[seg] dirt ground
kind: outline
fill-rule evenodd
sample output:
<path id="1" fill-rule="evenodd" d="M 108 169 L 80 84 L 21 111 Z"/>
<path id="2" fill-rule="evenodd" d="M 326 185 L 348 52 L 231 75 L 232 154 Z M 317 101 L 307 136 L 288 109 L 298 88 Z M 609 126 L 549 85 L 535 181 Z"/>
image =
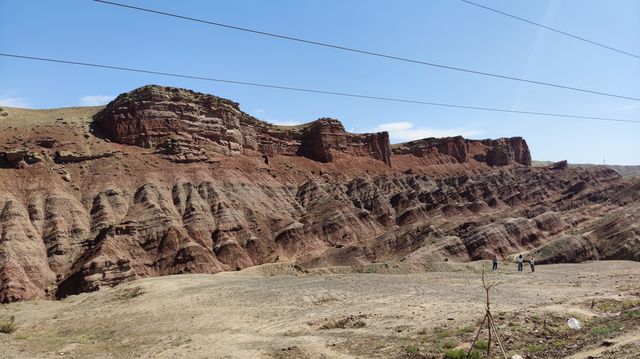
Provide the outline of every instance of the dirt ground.
<path id="1" fill-rule="evenodd" d="M 469 348 L 484 313 L 484 293 L 480 283 L 480 263 L 444 266 L 429 272 L 404 269 L 400 264 L 391 263 L 357 269 L 345 268 L 303 273 L 285 265 L 259 267 L 233 273 L 183 275 L 144 279 L 97 292 L 72 296 L 60 301 L 36 301 L 0 305 L 0 323 L 15 315 L 17 331 L 0 335 L 0 358 L 415 358 L 442 358 L 447 350 Z M 535 273 L 516 274 L 513 265 L 503 265 L 497 273 L 487 273 L 487 279 L 500 282 L 492 292 L 492 311 L 509 356 L 519 354 L 526 358 L 638 358 L 640 345 L 640 262 L 603 261 L 588 263 L 538 266 Z M 568 328 L 565 321 L 571 317 L 579 318 L 583 328 L 575 331 Z"/>

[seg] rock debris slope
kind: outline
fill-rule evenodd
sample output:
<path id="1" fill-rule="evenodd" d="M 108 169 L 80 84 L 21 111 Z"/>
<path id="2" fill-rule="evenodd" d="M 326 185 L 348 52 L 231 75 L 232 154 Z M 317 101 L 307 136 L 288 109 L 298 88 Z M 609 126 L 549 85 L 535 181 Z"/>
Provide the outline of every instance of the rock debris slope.
<path id="1" fill-rule="evenodd" d="M 387 133 L 357 134 L 347 133 L 339 120 L 325 118 L 299 126 L 274 126 L 242 112 L 238 104 L 228 100 L 183 89 L 146 86 L 121 95 L 105 107 L 44 110 L 2 109 L 0 128 L 0 302 L 69 295 L 144 277 L 186 273 L 211 273 L 236 270 L 269 262 L 296 262 L 300 271 L 313 266 L 350 265 L 391 260 L 415 261 L 476 260 L 496 254 L 503 258 L 529 250 L 546 262 L 577 261 L 592 259 L 640 259 L 640 186 L 614 172 L 604 168 L 582 169 L 563 166 L 531 167 L 531 156 L 525 140 L 519 137 L 490 140 L 470 140 L 460 137 L 420 140 L 391 146 Z"/>

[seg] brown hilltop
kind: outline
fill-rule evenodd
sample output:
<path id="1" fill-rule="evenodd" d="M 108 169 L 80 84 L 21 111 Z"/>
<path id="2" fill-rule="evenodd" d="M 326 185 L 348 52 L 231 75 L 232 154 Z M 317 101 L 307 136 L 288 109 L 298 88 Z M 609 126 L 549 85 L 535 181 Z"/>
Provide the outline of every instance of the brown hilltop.
<path id="1" fill-rule="evenodd" d="M 387 133 L 351 134 L 335 119 L 321 119 L 301 126 L 275 126 L 243 113 L 235 102 L 183 89 L 146 86 L 120 96 L 105 107 L 40 110 L 2 109 L 0 128 L 0 302 L 90 291 L 137 278 L 182 273 L 209 273 L 234 270 L 271 262 L 296 262 L 302 269 L 314 266 L 356 264 L 391 260 L 428 261 L 446 258 L 463 261 L 481 259 L 495 253 L 504 258 L 521 251 L 538 251 L 545 261 L 624 258 L 638 261 L 639 186 L 604 168 L 531 167 L 531 155 L 524 139 L 468 140 L 460 137 L 422 140 L 390 146 Z"/>

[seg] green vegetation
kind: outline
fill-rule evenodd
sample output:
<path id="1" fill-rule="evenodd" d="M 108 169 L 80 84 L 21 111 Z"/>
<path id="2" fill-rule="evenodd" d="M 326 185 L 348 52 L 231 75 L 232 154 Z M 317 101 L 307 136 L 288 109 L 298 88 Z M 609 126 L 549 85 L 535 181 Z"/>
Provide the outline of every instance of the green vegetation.
<path id="1" fill-rule="evenodd" d="M 628 319 L 640 318 L 640 310 L 632 310 L 630 311 L 626 311 L 622 313 L 622 317 Z"/>
<path id="2" fill-rule="evenodd" d="M 615 308 L 614 307 L 613 303 L 609 302 L 598 302 L 596 306 L 598 309 L 599 310 L 603 312 L 608 312 L 613 311 L 611 310 Z"/>
<path id="3" fill-rule="evenodd" d="M 545 350 L 546 349 L 547 349 L 545 345 L 541 344 L 534 343 L 527 346 L 525 350 L 530 353 L 537 353 Z"/>
<path id="4" fill-rule="evenodd" d="M 448 337 L 452 336 L 451 332 L 447 329 L 439 327 L 435 328 L 434 327 L 434 332 L 437 338 L 440 339 L 448 338 Z"/>
<path id="5" fill-rule="evenodd" d="M 630 300 L 628 299 L 623 301 L 619 301 L 615 300 L 607 299 L 603 300 L 594 301 L 595 306 L 599 311 L 606 312 L 614 312 L 626 310 L 635 309 L 640 305 L 640 301 L 636 300 Z"/>
<path id="6" fill-rule="evenodd" d="M 595 327 L 590 330 L 590 334 L 594 336 L 606 335 L 622 330 L 622 325 L 619 323 L 612 323 L 605 326 L 603 326 Z"/>
<path id="7" fill-rule="evenodd" d="M 488 342 L 484 340 L 479 340 L 475 342 L 474 347 L 475 348 L 481 350 L 486 350 L 488 347 Z"/>
<path id="8" fill-rule="evenodd" d="M 376 266 L 372 265 L 360 265 L 358 266 L 354 266 L 353 268 L 354 272 L 359 273 L 369 274 L 373 274 L 378 273 L 378 269 Z"/>
<path id="9" fill-rule="evenodd" d="M 456 329 L 455 334 L 455 335 L 459 336 L 467 333 L 471 333 L 474 332 L 474 327 L 469 325 L 467 325 L 467 326 Z"/>
<path id="10" fill-rule="evenodd" d="M 17 326 L 15 323 L 15 317 L 11 315 L 10 319 L 2 322 L 0 322 L 0 333 L 10 334 L 16 331 L 17 330 Z"/>
<path id="11" fill-rule="evenodd" d="M 409 354 L 417 353 L 419 352 L 419 348 L 417 346 L 413 345 L 407 345 L 409 346 L 405 347 L 405 351 Z"/>
<path id="12" fill-rule="evenodd" d="M 449 339 L 444 339 L 439 343 L 439 347 L 446 350 L 454 348 L 458 345 L 458 341 L 448 338 Z"/>
<path id="13" fill-rule="evenodd" d="M 446 352 L 445 353 L 445 359 L 463 359 L 467 358 L 466 353 L 466 352 L 460 349 L 453 349 Z M 470 354 L 469 358 L 474 359 L 480 359 L 481 357 L 479 352 L 477 351 L 472 351 Z"/>
<path id="14" fill-rule="evenodd" d="M 567 344 L 566 340 L 562 339 L 557 339 L 559 340 L 555 340 L 553 344 L 553 347 L 557 349 L 565 347 Z"/>

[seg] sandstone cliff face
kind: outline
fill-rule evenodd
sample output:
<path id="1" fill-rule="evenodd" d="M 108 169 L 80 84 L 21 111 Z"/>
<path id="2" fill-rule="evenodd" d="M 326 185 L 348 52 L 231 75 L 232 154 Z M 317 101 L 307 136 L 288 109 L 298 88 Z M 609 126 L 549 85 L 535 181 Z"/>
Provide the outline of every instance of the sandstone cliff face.
<path id="1" fill-rule="evenodd" d="M 334 119 L 324 118 L 314 122 L 309 126 L 303 130 L 301 141 L 297 154 L 321 162 L 332 162 L 336 154 L 342 152 L 349 153 L 364 157 L 369 156 L 381 161 L 391 166 L 391 151 L 388 133 L 386 132 L 371 134 L 358 135 L 347 133 L 341 123 Z"/>
<path id="2" fill-rule="evenodd" d="M 465 139 L 460 136 L 448 138 L 429 138 L 396 145 L 393 147 L 393 152 L 398 155 L 409 154 L 419 157 L 429 158 L 438 163 L 452 162 L 463 163 L 474 161 L 485 163 L 491 166 L 504 166 L 516 163 L 527 166 L 531 166 L 531 155 L 525 140 L 521 137 L 505 138 L 494 140 L 473 140 Z"/>
<path id="3" fill-rule="evenodd" d="M 110 139 L 120 143 L 145 147 L 166 147 L 169 141 L 187 143 L 191 148 L 183 153 L 175 153 L 177 161 L 189 159 L 198 160 L 209 152 L 228 155 L 250 154 L 302 156 L 321 162 L 333 162 L 342 154 L 374 158 L 391 166 L 391 154 L 404 154 L 433 159 L 434 163 L 452 162 L 465 163 L 472 161 L 482 162 L 492 166 L 504 166 L 512 164 L 531 165 L 531 156 L 526 142 L 519 137 L 490 140 L 470 140 L 459 137 L 438 139 L 432 138 L 391 146 L 387 132 L 371 134 L 353 134 L 346 132 L 341 123 L 335 119 L 323 118 L 305 125 L 288 127 L 275 126 L 259 120 L 241 111 L 237 103 L 218 97 L 182 89 L 153 86 L 145 86 L 118 97 L 96 116 L 96 121 Z"/>
<path id="4" fill-rule="evenodd" d="M 358 135 L 347 133 L 337 120 L 325 119 L 297 127 L 275 127 L 246 115 L 231 101 L 188 91 L 150 86 L 122 95 L 104 109 L 14 110 L 0 123 L 3 165 L 0 169 L 0 302 L 70 295 L 143 277 L 185 273 L 211 273 L 236 270 L 270 262 L 293 262 L 303 268 L 324 265 L 349 265 L 391 260 L 427 261 L 484 259 L 494 254 L 504 258 L 519 252 L 540 250 L 540 258 L 547 262 L 603 258 L 640 260 L 636 211 L 640 198 L 640 188 L 608 169 L 532 168 L 526 143 L 520 138 L 476 141 L 461 139 L 428 139 L 390 147 L 387 133 Z M 89 133 L 95 120 L 109 140 Z M 437 172 L 443 167 L 458 174 Z"/>
<path id="5" fill-rule="evenodd" d="M 214 96 L 181 89 L 156 86 L 146 86 L 121 95 L 96 115 L 96 121 L 110 139 L 120 143 L 148 147 L 166 146 L 167 141 L 180 141 L 192 144 L 212 153 L 228 155 L 250 154 L 302 156 L 321 162 L 332 162 L 336 154 L 344 153 L 365 157 L 371 157 L 390 165 L 390 147 L 387 132 L 361 135 L 347 133 L 339 120 L 324 118 L 306 125 L 290 127 L 275 126 L 259 120 L 241 111 L 237 103 Z"/>

